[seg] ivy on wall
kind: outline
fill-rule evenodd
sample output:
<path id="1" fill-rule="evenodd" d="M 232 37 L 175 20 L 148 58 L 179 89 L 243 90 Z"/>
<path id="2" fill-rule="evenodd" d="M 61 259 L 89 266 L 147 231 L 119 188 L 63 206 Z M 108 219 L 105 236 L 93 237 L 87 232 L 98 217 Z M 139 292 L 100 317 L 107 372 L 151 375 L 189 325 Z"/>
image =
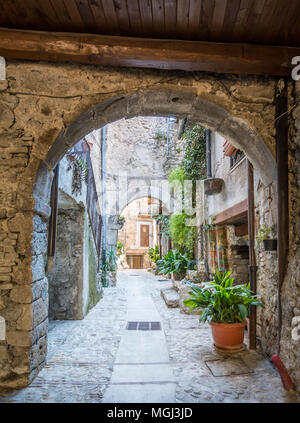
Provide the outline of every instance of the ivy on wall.
<path id="1" fill-rule="evenodd" d="M 187 124 L 181 138 L 185 140 L 184 152 L 184 156 L 179 166 L 170 172 L 168 180 L 169 184 L 173 185 L 172 191 L 176 181 L 182 184 L 182 189 L 185 180 L 191 180 L 193 184 L 192 192 L 194 207 L 195 203 L 196 186 L 195 181 L 206 178 L 206 131 L 204 127 L 198 124 Z M 194 246 L 198 236 L 198 232 L 196 227 L 186 225 L 188 217 L 184 212 L 180 214 L 175 214 L 170 217 L 168 228 L 169 235 L 174 245 L 179 251 L 193 254 Z M 184 197 L 184 193 L 182 190 L 182 199 Z"/>
<path id="2" fill-rule="evenodd" d="M 193 124 L 186 129 L 182 136 L 185 141 L 185 152 L 181 166 L 185 174 L 185 179 L 194 181 L 206 178 L 206 131 L 204 127 L 198 124 Z"/>

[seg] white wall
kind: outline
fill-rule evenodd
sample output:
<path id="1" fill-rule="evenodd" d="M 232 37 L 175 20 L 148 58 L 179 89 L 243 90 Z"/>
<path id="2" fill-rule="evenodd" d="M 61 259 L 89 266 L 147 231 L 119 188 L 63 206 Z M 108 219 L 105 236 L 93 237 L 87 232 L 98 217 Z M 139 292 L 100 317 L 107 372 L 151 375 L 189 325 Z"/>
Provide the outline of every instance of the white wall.
<path id="1" fill-rule="evenodd" d="M 237 166 L 230 170 L 230 157 L 224 156 L 223 145 L 226 140 L 217 133 L 212 133 L 211 139 L 212 173 L 212 177 L 223 179 L 225 183 L 222 193 L 211 196 L 205 196 L 206 216 L 213 216 L 234 205 L 244 200 L 248 197 L 247 172 L 247 160 L 243 159 Z"/>

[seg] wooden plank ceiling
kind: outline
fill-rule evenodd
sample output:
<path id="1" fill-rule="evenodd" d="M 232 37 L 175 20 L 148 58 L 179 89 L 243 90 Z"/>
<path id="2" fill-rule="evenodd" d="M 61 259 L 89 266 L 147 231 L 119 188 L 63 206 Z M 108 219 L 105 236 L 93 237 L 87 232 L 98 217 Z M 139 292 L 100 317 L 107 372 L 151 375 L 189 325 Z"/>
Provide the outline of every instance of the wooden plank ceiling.
<path id="1" fill-rule="evenodd" d="M 134 37 L 237 43 L 245 43 L 265 45 L 300 46 L 300 0 L 294 0 L 119 0 L 1 0 L 0 5 L 0 27 L 8 28 L 57 32 L 85 33 Z"/>

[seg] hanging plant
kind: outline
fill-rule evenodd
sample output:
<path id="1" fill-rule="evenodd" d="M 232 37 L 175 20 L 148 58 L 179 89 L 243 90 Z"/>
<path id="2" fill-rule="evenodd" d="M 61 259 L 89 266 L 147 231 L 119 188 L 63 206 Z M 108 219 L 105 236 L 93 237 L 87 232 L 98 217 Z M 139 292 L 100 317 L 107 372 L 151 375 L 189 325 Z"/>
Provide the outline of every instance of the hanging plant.
<path id="1" fill-rule="evenodd" d="M 67 169 L 68 171 L 72 169 L 73 170 L 72 179 L 72 194 L 80 194 L 82 190 L 82 183 L 83 181 L 87 181 L 88 172 L 88 168 L 87 161 L 81 157 L 76 152 L 72 151 L 71 151 L 66 154 L 68 158 L 70 163 Z"/>

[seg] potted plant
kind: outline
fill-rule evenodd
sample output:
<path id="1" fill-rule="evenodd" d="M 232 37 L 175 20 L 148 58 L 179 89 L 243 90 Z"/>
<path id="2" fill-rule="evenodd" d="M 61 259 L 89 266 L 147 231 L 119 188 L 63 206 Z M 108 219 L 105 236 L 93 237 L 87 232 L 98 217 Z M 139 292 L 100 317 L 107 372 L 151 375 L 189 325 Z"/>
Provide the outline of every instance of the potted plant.
<path id="1" fill-rule="evenodd" d="M 157 244 L 154 248 L 150 248 L 148 249 L 148 253 L 149 257 L 153 263 L 157 263 L 157 262 L 160 258 L 159 250 L 159 246 Z"/>
<path id="2" fill-rule="evenodd" d="M 124 255 L 124 247 L 122 242 L 121 241 L 117 241 L 117 256 L 120 257 L 123 253 Z"/>
<path id="3" fill-rule="evenodd" d="M 257 238 L 256 236 L 256 241 L 257 245 L 259 245 L 263 242 L 265 252 L 266 251 L 272 251 L 277 250 L 277 239 L 272 239 L 271 236 L 272 229 L 265 224 L 263 224 L 261 228 L 258 231 Z"/>
<path id="4" fill-rule="evenodd" d="M 103 262 L 102 267 L 102 274 L 103 286 L 115 286 L 116 284 L 116 280 L 117 260 L 117 254 L 112 250 L 107 252 L 106 256 L 106 260 Z"/>
<path id="5" fill-rule="evenodd" d="M 232 271 L 224 272 L 217 270 L 213 281 L 204 284 L 200 287 L 190 282 L 185 282 L 191 287 L 190 298 L 184 300 L 184 304 L 192 310 L 197 308 L 201 309 L 200 322 L 208 322 L 211 326 L 214 345 L 222 351 L 231 352 L 235 352 L 243 349 L 244 332 L 250 305 L 257 306 L 262 306 L 262 303 L 258 300 L 256 295 L 252 295 L 249 284 L 233 285 L 234 279 L 230 277 Z"/>
<path id="6" fill-rule="evenodd" d="M 175 249 L 169 251 L 161 260 L 157 260 L 158 274 L 171 275 L 173 282 L 176 277 L 179 279 L 184 277 L 187 269 L 194 267 L 194 261 L 189 257 L 187 253 L 182 254 L 179 250 Z"/>

